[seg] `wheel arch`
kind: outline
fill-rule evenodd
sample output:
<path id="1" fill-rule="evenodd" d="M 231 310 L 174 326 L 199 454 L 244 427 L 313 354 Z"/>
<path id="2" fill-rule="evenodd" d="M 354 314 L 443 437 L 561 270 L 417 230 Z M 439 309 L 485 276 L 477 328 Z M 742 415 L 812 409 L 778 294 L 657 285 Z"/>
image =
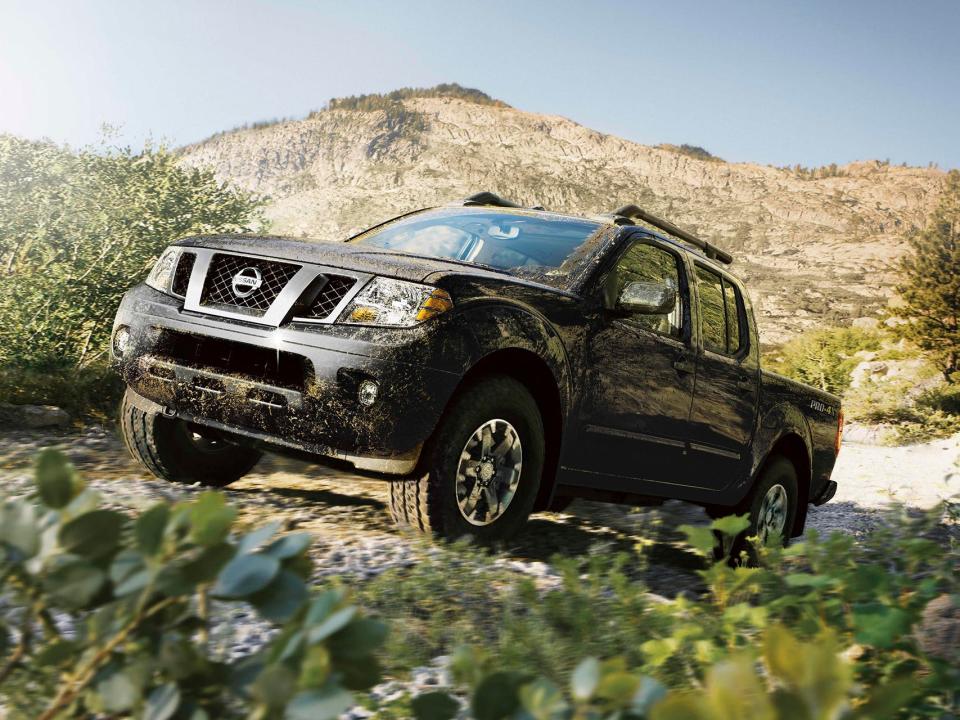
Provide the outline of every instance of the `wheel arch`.
<path id="1" fill-rule="evenodd" d="M 545 360 L 531 350 L 513 347 L 500 349 L 490 352 L 472 365 L 462 378 L 448 402 L 448 406 L 466 388 L 487 377 L 499 375 L 514 378 L 528 389 L 539 407 L 544 426 L 545 448 L 544 465 L 540 489 L 533 509 L 542 510 L 548 506 L 552 496 L 557 472 L 564 427 L 563 403 L 559 384 L 553 371 Z"/>
<path id="2" fill-rule="evenodd" d="M 797 432 L 787 432 L 780 436 L 770 449 L 765 458 L 757 474 L 758 478 L 773 458 L 778 457 L 784 457 L 792 463 L 797 473 L 798 486 L 797 509 L 793 530 L 791 536 L 795 537 L 803 533 L 810 496 L 810 491 L 812 479 L 812 463 L 809 449 L 805 441 Z"/>

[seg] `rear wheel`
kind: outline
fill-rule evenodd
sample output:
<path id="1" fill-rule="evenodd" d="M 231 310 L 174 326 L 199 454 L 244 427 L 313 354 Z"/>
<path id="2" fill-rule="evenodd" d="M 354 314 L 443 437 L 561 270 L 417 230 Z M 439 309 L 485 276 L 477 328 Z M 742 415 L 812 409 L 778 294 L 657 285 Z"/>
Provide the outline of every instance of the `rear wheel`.
<path id="1" fill-rule="evenodd" d="M 199 483 L 206 486 L 223 487 L 240 478 L 250 471 L 262 455 L 259 451 L 230 442 L 214 431 L 157 413 L 144 411 L 132 404 L 129 389 L 123 399 L 121 407 L 121 431 L 130 454 L 147 470 L 156 477 L 173 482 L 189 484 Z"/>
<path id="2" fill-rule="evenodd" d="M 543 424 L 536 402 L 524 385 L 509 377 L 496 376 L 481 381 L 463 391 L 453 402 L 424 451 L 421 468 L 413 478 L 391 481 L 391 512 L 398 525 L 451 538 L 471 536 L 483 541 L 504 540 L 522 527 L 533 508 L 541 478 L 545 448 Z"/>
<path id="3" fill-rule="evenodd" d="M 709 514 L 713 517 L 734 514 L 748 514 L 749 524 L 748 529 L 735 539 L 730 554 L 731 560 L 736 560 L 748 548 L 747 537 L 756 537 L 759 544 L 765 546 L 778 543 L 786 545 L 791 537 L 798 510 L 798 484 L 796 468 L 790 460 L 781 456 L 775 456 L 768 461 L 747 498 L 737 508 L 709 508 Z M 719 560 L 724 554 L 724 549 L 718 545 L 716 556 Z M 751 552 L 751 560 L 755 560 L 755 555 Z"/>

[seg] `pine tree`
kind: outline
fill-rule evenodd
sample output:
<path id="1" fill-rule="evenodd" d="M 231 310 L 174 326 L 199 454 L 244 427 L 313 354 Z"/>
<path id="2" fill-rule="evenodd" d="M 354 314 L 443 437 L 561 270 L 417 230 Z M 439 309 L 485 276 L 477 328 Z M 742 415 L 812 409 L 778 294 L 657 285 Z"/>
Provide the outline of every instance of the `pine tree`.
<path id="1" fill-rule="evenodd" d="M 902 281 L 897 289 L 905 305 L 897 313 L 909 321 L 897 327 L 900 334 L 926 352 L 950 384 L 958 380 L 955 376 L 960 370 L 960 171 L 954 170 L 948 174 L 940 202 L 927 228 L 914 234 L 910 239 L 911 251 L 901 260 L 900 267 Z"/>

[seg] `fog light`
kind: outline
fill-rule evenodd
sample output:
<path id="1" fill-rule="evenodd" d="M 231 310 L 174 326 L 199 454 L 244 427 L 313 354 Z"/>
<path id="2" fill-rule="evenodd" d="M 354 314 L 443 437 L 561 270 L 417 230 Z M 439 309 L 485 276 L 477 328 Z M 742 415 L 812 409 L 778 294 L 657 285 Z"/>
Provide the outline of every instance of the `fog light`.
<path id="1" fill-rule="evenodd" d="M 358 393 L 358 401 L 365 406 L 371 406 L 376 402 L 379 391 L 379 386 L 375 381 L 369 380 L 364 380 L 359 384 Z"/>
<path id="2" fill-rule="evenodd" d="M 128 348 L 130 340 L 130 333 L 128 328 L 122 325 L 116 332 L 114 336 L 113 343 L 114 354 L 119 358 L 124 357 Z"/>

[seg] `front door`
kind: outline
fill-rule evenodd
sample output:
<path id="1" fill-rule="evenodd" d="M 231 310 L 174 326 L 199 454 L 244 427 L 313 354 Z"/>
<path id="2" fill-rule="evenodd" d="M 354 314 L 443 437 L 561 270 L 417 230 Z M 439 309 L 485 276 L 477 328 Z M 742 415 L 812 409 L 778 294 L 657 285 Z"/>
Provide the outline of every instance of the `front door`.
<path id="1" fill-rule="evenodd" d="M 729 279 L 709 268 L 696 263 L 697 292 L 702 352 L 698 362 L 696 390 L 691 417 L 691 465 L 699 486 L 721 491 L 747 472 L 759 389 L 759 367 L 749 347 L 750 341 L 743 300 L 739 290 Z"/>
<path id="2" fill-rule="evenodd" d="M 682 482 L 687 460 L 688 422 L 693 396 L 696 364 L 691 348 L 689 289 L 682 259 L 678 252 L 645 239 L 636 241 L 626 249 L 609 275 L 600 282 L 611 306 L 627 283 L 635 281 L 663 283 L 677 289 L 677 302 L 673 310 L 661 316 L 608 312 L 592 338 L 588 338 L 586 384 L 577 452 L 566 464 L 595 475 L 591 485 L 629 492 L 650 492 L 638 479 L 660 483 Z"/>

